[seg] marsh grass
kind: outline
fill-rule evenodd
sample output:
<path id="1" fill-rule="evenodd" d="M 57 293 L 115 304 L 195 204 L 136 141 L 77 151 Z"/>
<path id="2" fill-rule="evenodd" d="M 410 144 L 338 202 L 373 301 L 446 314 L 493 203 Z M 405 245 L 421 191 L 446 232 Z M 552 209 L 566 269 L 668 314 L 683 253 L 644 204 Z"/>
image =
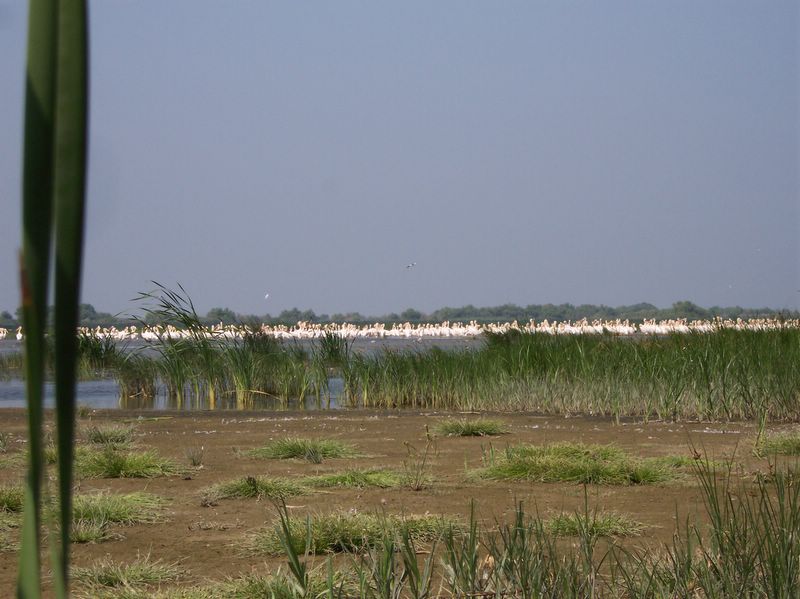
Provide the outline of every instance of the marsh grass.
<path id="1" fill-rule="evenodd" d="M 72 568 L 72 576 L 74 580 L 87 587 L 88 592 L 110 588 L 114 589 L 144 587 L 157 585 L 178 580 L 182 574 L 182 570 L 178 567 L 177 563 L 166 563 L 161 560 L 153 560 L 148 554 L 138 556 L 133 562 L 125 563 L 116 562 L 107 557 L 96 561 L 90 566 Z"/>
<path id="2" fill-rule="evenodd" d="M 440 435 L 447 436 L 495 436 L 509 433 L 508 426 L 500 420 L 481 418 L 476 419 L 449 420 L 438 424 L 435 428 L 435 432 Z"/>
<path id="3" fill-rule="evenodd" d="M 202 500 L 204 505 L 213 505 L 217 500 L 236 498 L 272 499 L 276 500 L 306 494 L 310 491 L 304 484 L 290 479 L 258 476 L 260 477 L 247 476 L 242 478 L 217 484 L 206 490 Z"/>
<path id="4" fill-rule="evenodd" d="M 304 520 L 300 518 L 289 518 L 287 522 L 291 546 L 298 554 L 309 553 L 315 554 L 345 552 L 358 552 L 372 546 L 387 534 L 397 537 L 402 529 L 406 529 L 410 537 L 419 542 L 435 541 L 449 526 L 457 526 L 452 519 L 427 515 L 402 517 L 390 515 L 361 513 L 333 513 L 311 517 Z M 279 555 L 286 550 L 281 539 L 281 528 L 277 527 L 260 531 L 251 537 L 248 544 L 249 551 L 256 554 Z"/>
<path id="5" fill-rule="evenodd" d="M 784 433 L 769 435 L 762 438 L 754 447 L 754 452 L 758 455 L 764 456 L 773 455 L 779 455 L 796 456 L 800 455 L 800 432 L 789 432 Z"/>
<path id="6" fill-rule="evenodd" d="M 131 426 L 121 426 L 112 425 L 108 426 L 94 426 L 87 428 L 85 433 L 87 441 L 92 444 L 99 445 L 106 445 L 121 448 L 126 447 L 132 443 L 135 428 Z"/>
<path id="7" fill-rule="evenodd" d="M 8 450 L 11 443 L 12 443 L 13 437 L 10 433 L 4 431 L 0 433 L 0 453 L 5 454 Z"/>
<path id="8" fill-rule="evenodd" d="M 303 478 L 302 483 L 311 487 L 324 488 L 338 487 L 351 488 L 365 488 L 369 487 L 386 488 L 392 488 L 402 486 L 406 483 L 407 478 L 403 473 L 384 469 L 354 469 L 340 472 Z"/>
<path id="9" fill-rule="evenodd" d="M 360 455 L 354 446 L 335 439 L 313 439 L 292 437 L 273 441 L 262 447 L 244 452 L 247 456 L 270 459 L 302 459 L 318 464 L 324 458 L 354 458 Z"/>
<path id="10" fill-rule="evenodd" d="M 645 526 L 627 516 L 613 512 L 594 511 L 586 513 L 562 513 L 548 519 L 546 524 L 548 532 L 559 537 L 571 536 L 576 537 L 586 534 L 596 537 L 619 537 L 638 536 L 645 530 Z"/>
<path id="11" fill-rule="evenodd" d="M 675 478 L 674 469 L 665 463 L 663 458 L 652 460 L 634 458 L 613 445 L 587 445 L 579 443 L 557 443 L 549 445 L 523 445 L 511 446 L 499 455 L 492 458 L 492 463 L 472 473 L 474 477 L 491 480 L 524 480 L 542 482 L 571 482 L 587 484 L 624 485 L 661 483 Z"/>
<path id="12" fill-rule="evenodd" d="M 182 470 L 176 463 L 160 456 L 154 450 L 138 451 L 122 451 L 109 446 L 101 450 L 87 451 L 79 453 L 76 457 L 76 475 L 91 478 L 149 478 L 181 474 Z"/>

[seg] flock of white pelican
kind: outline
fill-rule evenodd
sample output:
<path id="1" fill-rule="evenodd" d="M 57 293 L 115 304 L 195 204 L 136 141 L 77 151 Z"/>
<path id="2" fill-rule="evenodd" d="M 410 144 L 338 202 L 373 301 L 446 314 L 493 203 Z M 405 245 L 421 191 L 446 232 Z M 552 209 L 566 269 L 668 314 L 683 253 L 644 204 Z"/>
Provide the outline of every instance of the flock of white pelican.
<path id="1" fill-rule="evenodd" d="M 280 339 L 317 339 L 331 333 L 347 339 L 409 339 L 468 338 L 477 337 L 485 333 L 502 333 L 512 331 L 558 335 L 580 335 L 609 334 L 622 336 L 639 335 L 665 335 L 675 333 L 706 333 L 722 330 L 761 330 L 800 329 L 800 319 L 718 319 L 711 320 L 695 320 L 679 319 L 655 321 L 646 320 L 639 324 L 623 320 L 602 321 L 598 320 L 587 320 L 556 322 L 530 320 L 523 324 L 516 322 L 481 324 L 476 322 L 425 324 L 397 323 L 388 326 L 382 323 L 360 326 L 352 324 L 323 324 L 299 322 L 294 326 L 276 325 L 264 325 L 254 331 Z M 197 334 L 170 326 L 130 326 L 121 328 L 78 328 L 78 334 L 124 341 L 131 340 L 156 341 L 166 338 L 176 339 Z M 240 339 L 254 332 L 252 327 L 219 324 L 205 328 L 203 332 L 209 338 Z M 13 335 L 19 341 L 24 338 L 24 331 L 20 326 L 15 333 L 0 327 L 0 340 Z"/>

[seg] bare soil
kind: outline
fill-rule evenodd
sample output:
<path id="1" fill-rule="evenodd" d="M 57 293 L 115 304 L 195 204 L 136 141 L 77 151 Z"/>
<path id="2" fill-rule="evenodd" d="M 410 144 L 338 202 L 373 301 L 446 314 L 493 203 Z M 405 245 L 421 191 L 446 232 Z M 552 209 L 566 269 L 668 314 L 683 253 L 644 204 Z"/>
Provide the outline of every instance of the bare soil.
<path id="1" fill-rule="evenodd" d="M 151 448 L 187 467 L 187 475 L 150 479 L 88 479 L 77 482 L 78 491 L 103 490 L 119 493 L 145 491 L 168 499 L 166 523 L 116 527 L 124 539 L 92 545 L 73 545 L 73 564 L 85 565 L 105 555 L 120 561 L 135 560 L 137 553 L 179 564 L 187 572 L 181 584 L 195 584 L 253 571 L 273 571 L 284 562 L 280 559 L 248 556 L 240 548 L 248 533 L 274 522 L 277 517 L 275 506 L 267 500 L 222 500 L 211 506 L 202 505 L 203 491 L 215 483 L 250 475 L 295 477 L 333 472 L 354 467 L 387 467 L 402 470 L 409 461 L 409 445 L 421 452 L 426 446 L 426 430 L 444 419 L 465 416 L 447 413 L 354 411 L 320 412 L 139 413 L 118 411 L 98 411 L 78 420 L 78 431 L 97 424 L 134 423 L 137 448 Z M 634 422 L 615 424 L 606 419 L 558 417 L 508 413 L 490 415 L 507 423 L 510 433 L 501 437 L 437 438 L 430 454 L 431 486 L 423 490 L 399 489 L 330 489 L 289 500 L 291 513 L 298 515 L 352 510 L 398 514 L 451 514 L 467 518 L 473 498 L 478 516 L 487 526 L 514 510 L 515 501 L 525 501 L 527 509 L 544 515 L 584 509 L 584 487 L 577 484 L 467 482 L 465 471 L 482 466 L 482 457 L 493 448 L 501 451 L 507 444 L 560 442 L 612 443 L 637 456 L 693 455 L 696 451 L 716 460 L 733 456 L 746 472 L 767 469 L 767 463 L 752 456 L 753 425 L 749 424 Z M 702 499 L 692 475 L 671 483 L 646 486 L 588 486 L 589 507 L 618 511 L 648 526 L 644 535 L 630 542 L 655 545 L 671 540 L 677 521 L 696 514 L 702 518 Z M 242 457 L 239 452 L 285 436 L 332 438 L 353 442 L 366 457 L 351 459 L 328 459 L 317 465 L 297 460 L 267 460 Z M 25 411 L 11 409 L 0 411 L 0 432 L 12 434 L 6 456 L 23 451 L 26 432 Z M 17 566 L 17 553 L 0 553 L 0 597 L 13 595 Z M 0 485 L 22 482 L 23 465 L 0 468 Z M 203 463 L 201 468 L 190 468 L 187 451 L 203 447 Z"/>

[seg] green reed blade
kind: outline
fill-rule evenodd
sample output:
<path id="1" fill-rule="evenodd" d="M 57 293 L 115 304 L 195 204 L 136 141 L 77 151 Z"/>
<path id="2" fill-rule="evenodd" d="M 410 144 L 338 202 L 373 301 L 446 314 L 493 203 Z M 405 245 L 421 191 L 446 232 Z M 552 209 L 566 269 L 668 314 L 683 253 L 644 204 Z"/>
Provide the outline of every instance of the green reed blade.
<path id="1" fill-rule="evenodd" d="M 51 232 L 52 198 L 52 172 L 53 154 L 57 18 L 54 0 L 30 0 L 25 111 L 25 130 L 23 176 L 23 244 L 21 260 L 21 287 L 25 344 L 25 359 L 30 457 L 26 487 L 17 589 L 18 597 L 39 597 L 41 593 L 39 552 L 40 490 L 43 468 L 41 434 L 45 347 L 44 341 Z"/>
<path id="2" fill-rule="evenodd" d="M 87 9 L 85 0 L 59 0 L 58 64 L 54 177 L 55 181 L 54 207 L 55 211 L 55 380 L 59 481 L 61 548 L 59 563 L 54 563 L 56 588 L 66 597 L 68 574 L 74 442 L 75 391 L 77 356 L 77 337 L 75 332 L 78 325 L 84 218 L 87 140 L 88 84 Z"/>

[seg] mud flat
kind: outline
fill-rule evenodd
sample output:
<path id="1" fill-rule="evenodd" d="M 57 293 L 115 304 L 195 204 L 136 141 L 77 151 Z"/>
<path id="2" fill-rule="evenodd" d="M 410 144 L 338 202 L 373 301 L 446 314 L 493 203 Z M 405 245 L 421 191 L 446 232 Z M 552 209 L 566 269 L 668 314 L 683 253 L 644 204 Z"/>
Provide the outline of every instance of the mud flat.
<path id="1" fill-rule="evenodd" d="M 151 450 L 179 466 L 179 473 L 149 478 L 80 478 L 76 483 L 77 494 L 146 492 L 164 500 L 157 524 L 109 525 L 110 541 L 74 545 L 74 565 L 83 566 L 103 557 L 126 562 L 146 554 L 181 567 L 180 585 L 201 584 L 251 572 L 268 573 L 286 562 L 282 556 L 251 555 L 241 549 L 254 531 L 273 526 L 278 517 L 274 502 L 266 498 L 215 498 L 209 490 L 222 483 L 264 477 L 294 481 L 350 470 L 386 469 L 400 474 L 403 482 L 393 488 L 315 487 L 302 495 L 285 498 L 292 516 L 355 512 L 406 515 L 448 515 L 466 519 L 473 499 L 479 519 L 488 526 L 509 516 L 519 500 L 543 516 L 583 510 L 587 496 L 591 509 L 615 511 L 645 526 L 641 535 L 624 542 L 655 547 L 670 540 L 675 530 L 676 518 L 703 517 L 702 495 L 689 466 L 672 479 L 652 484 L 583 484 L 572 482 L 504 481 L 475 476 L 512 446 L 573 443 L 612 445 L 635 459 L 677 457 L 689 463 L 700 453 L 718 462 L 732 458 L 743 473 L 768 470 L 768 461 L 754 457 L 751 450 L 755 432 L 752 424 L 624 422 L 617 426 L 607 419 L 563 418 L 530 414 L 482 414 L 503 424 L 508 432 L 499 436 L 452 437 L 436 434 L 437 426 L 446 421 L 478 418 L 478 414 L 350 411 L 336 413 L 256 412 L 233 413 L 127 412 L 118 410 L 86 412 L 78 421 L 80 445 L 90 446 L 91 430 L 131 429 L 131 443 L 125 451 L 136 452 Z M 296 438 L 340 440 L 355 447 L 356 458 L 264 459 L 246 453 L 274 441 Z M 5 452 L 0 454 L 0 486 L 19 484 L 24 476 L 25 418 L 24 410 L 0 410 L 0 430 L 6 440 Z M 12 596 L 16 572 L 15 529 L 6 530 L 6 547 L 0 560 L 0 596 Z M 416 475 L 425 475 L 417 491 L 409 481 Z"/>

